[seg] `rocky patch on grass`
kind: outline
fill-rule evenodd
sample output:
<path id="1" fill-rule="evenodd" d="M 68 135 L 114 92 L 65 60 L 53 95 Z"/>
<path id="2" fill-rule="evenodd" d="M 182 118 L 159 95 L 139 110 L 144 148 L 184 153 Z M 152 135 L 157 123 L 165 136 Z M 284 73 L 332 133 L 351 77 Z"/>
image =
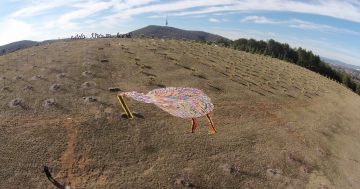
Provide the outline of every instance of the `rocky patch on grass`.
<path id="1" fill-rule="evenodd" d="M 280 181 L 283 180 L 284 176 L 283 178 L 283 174 L 282 170 L 278 169 L 267 169 L 266 172 L 266 177 L 270 180 Z"/>
<path id="2" fill-rule="evenodd" d="M 16 75 L 17 76 L 13 77 L 13 80 L 22 80 L 23 78 L 23 76 L 21 75 Z"/>
<path id="3" fill-rule="evenodd" d="M 83 97 L 84 102 L 87 103 L 93 103 L 98 101 L 97 97 L 93 96 L 89 96 L 87 97 Z"/>
<path id="4" fill-rule="evenodd" d="M 59 84 L 54 84 L 50 86 L 49 90 L 54 92 L 59 91 L 61 90 L 62 86 Z"/>
<path id="5" fill-rule="evenodd" d="M 31 76 L 31 80 L 36 81 L 37 80 L 41 80 L 45 78 L 41 75 L 36 75 L 32 77 Z"/>
<path id="6" fill-rule="evenodd" d="M 85 77 L 86 77 L 90 78 L 95 76 L 95 74 L 90 71 L 85 71 L 81 74 Z"/>
<path id="7" fill-rule="evenodd" d="M 235 166 L 234 165 L 229 163 L 226 163 L 219 166 L 219 167 L 225 174 L 232 175 L 236 174 L 237 170 Z"/>
<path id="8" fill-rule="evenodd" d="M 34 88 L 30 85 L 26 85 L 24 88 L 25 91 L 32 91 L 33 89 Z"/>
<path id="9" fill-rule="evenodd" d="M 24 102 L 26 102 L 21 98 L 16 98 L 12 100 L 9 102 L 9 106 L 10 108 L 14 108 L 23 107 L 24 106 Z"/>
<path id="10" fill-rule="evenodd" d="M 88 89 L 93 87 L 97 85 L 96 84 L 95 82 L 85 82 L 80 86 L 84 89 Z"/>
<path id="11" fill-rule="evenodd" d="M 66 74 L 64 73 L 59 73 L 59 75 L 58 73 L 56 77 L 59 79 L 62 79 L 66 77 Z"/>
<path id="12" fill-rule="evenodd" d="M 55 99 L 53 98 L 49 98 L 43 101 L 43 107 L 48 108 L 56 106 L 56 104 L 57 104 Z"/>
<path id="13" fill-rule="evenodd" d="M 1 88 L 1 91 L 5 91 L 10 92 L 10 87 L 8 86 L 3 86 L 5 87 Z"/>
<path id="14" fill-rule="evenodd" d="M 177 186 L 189 188 L 193 188 L 196 186 L 194 185 L 192 180 L 188 178 L 184 178 L 182 177 L 177 179 L 176 179 L 175 183 Z"/>

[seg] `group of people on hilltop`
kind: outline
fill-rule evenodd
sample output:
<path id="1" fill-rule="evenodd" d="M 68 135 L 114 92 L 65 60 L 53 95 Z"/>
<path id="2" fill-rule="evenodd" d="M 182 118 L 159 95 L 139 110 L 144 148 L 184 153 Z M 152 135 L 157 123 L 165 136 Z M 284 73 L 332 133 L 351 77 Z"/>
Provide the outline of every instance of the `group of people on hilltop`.
<path id="1" fill-rule="evenodd" d="M 116 36 L 114 36 L 110 34 L 102 35 L 103 34 L 92 33 L 91 35 L 91 39 L 100 38 L 130 38 L 132 37 L 132 33 L 131 32 L 126 34 L 121 34 L 118 32 Z M 82 33 L 83 34 L 78 34 L 75 36 L 71 36 L 71 39 L 86 39 L 86 36 Z"/>
<path id="2" fill-rule="evenodd" d="M 71 36 L 71 39 L 85 39 L 86 37 L 83 33 L 79 35 L 78 33 L 76 36 Z"/>

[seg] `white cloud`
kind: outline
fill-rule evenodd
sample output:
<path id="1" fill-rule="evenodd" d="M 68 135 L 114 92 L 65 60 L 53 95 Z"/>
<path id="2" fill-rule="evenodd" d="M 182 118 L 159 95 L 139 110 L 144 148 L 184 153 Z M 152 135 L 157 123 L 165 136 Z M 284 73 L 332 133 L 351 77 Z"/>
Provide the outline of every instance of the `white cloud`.
<path id="1" fill-rule="evenodd" d="M 34 32 L 32 27 L 31 25 L 21 21 L 14 19 L 10 19 L 0 22 L 0 29 L 1 27 L 0 34 L 0 44 L 4 44 L 12 42 L 21 40 L 30 39 L 34 36 Z"/>
<path id="2" fill-rule="evenodd" d="M 110 8 L 113 5 L 109 2 L 90 2 L 92 3 L 87 3 L 75 4 L 74 6 L 80 8 L 76 10 L 65 14 L 61 16 L 58 20 L 59 26 L 65 29 L 75 29 L 79 28 L 77 26 L 72 20 L 76 20 L 86 18 L 89 16 L 102 11 Z"/>
<path id="3" fill-rule="evenodd" d="M 213 27 L 213 29 L 209 32 L 216 34 L 226 37 L 230 39 L 235 40 L 241 38 L 252 38 L 260 40 L 267 40 L 275 36 L 279 36 L 279 34 L 272 32 L 268 32 L 259 30 L 249 29 L 229 28 L 217 27 Z"/>
<path id="4" fill-rule="evenodd" d="M 209 22 L 218 23 L 220 22 L 220 20 L 215 18 L 209 18 Z"/>
<path id="5" fill-rule="evenodd" d="M 360 32 L 352 30 L 336 27 L 328 25 L 313 23 L 314 22 L 305 21 L 297 19 L 293 19 L 289 21 L 288 20 L 289 27 L 302 29 L 309 30 L 314 30 L 322 32 L 342 33 L 346 34 L 359 35 L 360 35 Z"/>
<path id="6" fill-rule="evenodd" d="M 283 0 L 244 0 L 240 1 L 236 0 L 224 0 L 220 1 L 216 0 L 187 0 L 179 1 L 161 2 L 158 0 L 124 0 L 126 1 L 112 0 L 105 1 L 95 0 L 90 1 L 82 0 L 55 0 L 51 1 L 45 0 L 31 1 L 25 0 L 25 6 L 11 15 L 13 17 L 27 17 L 41 14 L 49 10 L 62 6 L 73 7 L 75 3 L 82 4 L 93 4 L 92 9 L 102 8 L 96 6 L 102 4 L 107 4 L 111 5 L 112 13 L 107 19 L 118 18 L 128 18 L 135 15 L 150 13 L 156 13 L 167 12 L 175 16 L 181 16 L 199 14 L 204 14 L 215 13 L 222 14 L 227 12 L 252 11 L 264 10 L 269 11 L 286 11 L 322 15 L 356 22 L 360 22 L 360 5 L 359 1 L 353 0 L 346 0 L 340 1 L 330 0 L 295 1 Z"/>
<path id="7" fill-rule="evenodd" d="M 216 23 L 225 22 L 229 22 L 229 20 L 225 18 L 220 18 L 222 19 L 216 18 L 211 17 L 211 18 L 208 19 L 209 22 Z M 195 17 L 199 18 L 204 17 L 208 17 L 204 15 L 194 15 L 189 17 Z"/>
<path id="8" fill-rule="evenodd" d="M 122 18 L 126 18 L 137 15 L 148 13 L 175 12 L 179 11 L 193 8 L 197 8 L 213 6 L 227 5 L 231 5 L 238 1 L 234 0 L 224 0 L 220 2 L 221 1 L 215 0 L 184 0 L 182 1 L 176 1 L 168 3 L 163 3 L 153 4 L 146 6 L 137 7 L 129 9 L 120 9 L 117 13 L 107 17 L 107 19 Z M 177 14 L 168 14 L 172 16 Z"/>
<path id="9" fill-rule="evenodd" d="M 338 33 L 345 34 L 360 35 L 360 32 L 348 29 L 340 28 L 328 25 L 315 23 L 298 19 L 282 20 L 275 20 L 262 16 L 247 16 L 239 21 L 244 22 L 250 22 L 258 24 L 272 24 L 288 26 L 288 27 L 301 29 L 306 30 L 312 30 L 321 32 Z"/>
<path id="10" fill-rule="evenodd" d="M 246 17 L 242 19 L 241 18 L 241 22 L 253 22 L 259 24 L 276 24 L 279 22 L 276 22 L 267 18 L 268 17 L 260 16 L 248 16 Z"/>
<path id="11" fill-rule="evenodd" d="M 45 0 L 30 2 L 32 1 L 26 1 L 26 0 L 23 2 L 22 3 L 26 5 L 22 8 L 11 14 L 10 17 L 14 18 L 25 17 L 29 17 L 38 15 L 42 14 L 47 11 L 59 7 L 69 4 L 74 4 L 72 3 L 76 2 L 80 0 L 61 0 L 45 1 Z"/>
<path id="12" fill-rule="evenodd" d="M 128 7 L 132 7 L 144 5 L 154 2 L 158 2 L 160 0 L 126 0 L 125 3 Z"/>
<path id="13" fill-rule="evenodd" d="M 199 10 L 178 12 L 174 15 L 184 16 L 186 15 L 201 14 L 216 13 L 220 12 L 249 11 L 283 11 L 313 14 L 321 15 L 360 23 L 360 6 L 358 1 L 352 0 L 346 0 L 340 1 L 330 0 L 295 1 L 283 0 L 251 0 L 235 1 L 235 0 L 230 3 L 226 4 L 219 3 L 216 5 L 210 5 L 204 6 Z M 190 4 L 192 2 L 186 1 Z M 182 9 L 177 9 L 179 11 Z"/>

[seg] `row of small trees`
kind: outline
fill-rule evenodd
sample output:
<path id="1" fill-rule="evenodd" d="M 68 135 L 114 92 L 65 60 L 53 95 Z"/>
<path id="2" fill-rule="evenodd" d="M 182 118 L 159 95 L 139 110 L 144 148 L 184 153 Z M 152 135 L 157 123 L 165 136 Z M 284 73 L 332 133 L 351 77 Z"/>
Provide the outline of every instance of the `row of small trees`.
<path id="1" fill-rule="evenodd" d="M 360 84 L 355 82 L 348 73 L 342 72 L 336 70 L 332 68 L 327 64 L 322 61 L 318 55 L 314 55 L 312 51 L 308 51 L 300 47 L 298 48 L 293 48 L 288 45 L 289 44 L 276 42 L 275 40 L 271 39 L 267 41 L 250 39 L 245 39 L 241 38 L 233 41 L 222 39 L 218 40 L 216 43 L 226 47 L 248 52 L 266 55 L 289 62 L 293 63 L 306 68 L 310 70 L 337 81 L 343 84 L 349 88 L 353 91 L 360 95 Z"/>

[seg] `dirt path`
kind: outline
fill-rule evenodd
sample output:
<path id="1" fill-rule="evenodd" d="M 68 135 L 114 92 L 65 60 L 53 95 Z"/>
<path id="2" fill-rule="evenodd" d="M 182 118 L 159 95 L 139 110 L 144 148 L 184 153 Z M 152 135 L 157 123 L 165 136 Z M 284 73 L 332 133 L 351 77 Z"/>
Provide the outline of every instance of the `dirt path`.
<path id="1" fill-rule="evenodd" d="M 75 188 L 75 183 L 76 185 L 74 174 L 73 176 L 72 172 L 74 161 L 74 153 L 76 138 L 78 134 L 78 131 L 75 125 L 75 121 L 70 118 L 69 118 L 64 122 L 64 126 L 67 130 L 67 146 L 64 153 L 63 154 L 60 158 L 63 170 L 65 170 L 66 174 L 66 184 L 70 185 L 72 187 L 70 188 Z"/>

